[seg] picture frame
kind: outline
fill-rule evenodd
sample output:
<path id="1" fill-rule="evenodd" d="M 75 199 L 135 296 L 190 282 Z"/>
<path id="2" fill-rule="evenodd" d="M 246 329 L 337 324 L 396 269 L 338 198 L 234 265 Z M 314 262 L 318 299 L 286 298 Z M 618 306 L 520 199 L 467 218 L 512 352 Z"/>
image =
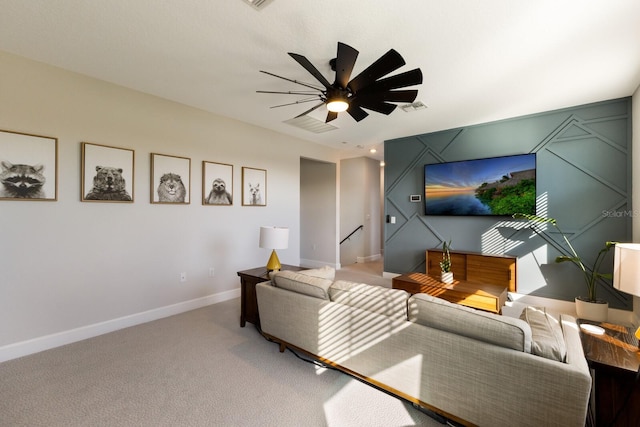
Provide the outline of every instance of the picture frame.
<path id="1" fill-rule="evenodd" d="M 107 202 L 134 203 L 134 167 L 135 153 L 133 149 L 124 148 L 92 143 L 82 141 L 81 146 L 81 202 Z"/>
<path id="2" fill-rule="evenodd" d="M 0 200 L 25 201 L 57 201 L 58 187 L 58 138 L 4 130 L 0 130 Z"/>
<path id="3" fill-rule="evenodd" d="M 191 158 L 155 153 L 150 154 L 151 167 L 150 202 L 153 204 L 190 204 L 190 190 Z"/>
<path id="4" fill-rule="evenodd" d="M 242 206 L 267 206 L 267 170 L 248 167 L 242 167 Z"/>
<path id="5" fill-rule="evenodd" d="M 207 161 L 202 161 L 202 204 L 208 206 L 233 206 L 233 165 Z"/>

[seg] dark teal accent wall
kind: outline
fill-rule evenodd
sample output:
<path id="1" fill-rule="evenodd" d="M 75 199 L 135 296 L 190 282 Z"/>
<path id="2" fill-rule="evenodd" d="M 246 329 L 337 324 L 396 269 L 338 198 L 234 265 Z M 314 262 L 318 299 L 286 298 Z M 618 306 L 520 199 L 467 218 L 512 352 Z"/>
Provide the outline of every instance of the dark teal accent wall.
<path id="1" fill-rule="evenodd" d="M 494 122 L 385 141 L 385 214 L 397 217 L 395 224 L 385 223 L 384 269 L 389 273 L 425 272 L 425 249 L 439 247 L 443 240 L 452 240 L 452 248 L 459 250 L 518 256 L 518 293 L 570 301 L 586 293 L 583 276 L 578 268 L 570 263 L 557 264 L 553 261 L 560 252 L 521 222 L 508 217 L 459 217 L 425 216 L 423 203 L 410 203 L 409 194 L 424 194 L 424 164 L 528 153 L 537 153 L 537 209 L 539 215 L 555 218 L 580 256 L 591 264 L 605 241 L 631 241 L 631 218 L 633 214 L 631 199 L 631 98 L 629 97 Z M 632 309 L 632 298 L 606 285 L 599 287 L 599 298 L 607 300 L 612 308 Z M 562 236 L 548 228 L 547 236 L 562 246 Z M 611 251 L 602 269 L 611 272 L 613 250 Z"/>

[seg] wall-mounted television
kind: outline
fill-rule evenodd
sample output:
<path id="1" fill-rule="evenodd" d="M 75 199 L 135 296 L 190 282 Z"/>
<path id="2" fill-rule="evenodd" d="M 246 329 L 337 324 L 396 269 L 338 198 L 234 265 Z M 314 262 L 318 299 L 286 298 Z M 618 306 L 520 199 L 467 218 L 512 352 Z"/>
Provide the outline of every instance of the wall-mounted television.
<path id="1" fill-rule="evenodd" d="M 536 158 L 535 153 L 431 164 L 424 165 L 425 215 L 504 216 L 519 213 L 536 214 Z"/>

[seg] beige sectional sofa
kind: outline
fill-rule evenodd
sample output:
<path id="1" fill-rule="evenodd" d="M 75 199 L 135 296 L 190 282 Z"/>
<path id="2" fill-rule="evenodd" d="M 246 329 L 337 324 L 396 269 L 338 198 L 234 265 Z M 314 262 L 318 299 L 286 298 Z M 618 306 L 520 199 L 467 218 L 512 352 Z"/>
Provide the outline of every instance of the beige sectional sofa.
<path id="1" fill-rule="evenodd" d="M 262 333 L 280 344 L 281 351 L 288 347 L 305 353 L 398 396 L 462 424 L 488 426 L 584 426 L 592 378 L 582 351 L 576 319 L 566 315 L 551 315 L 541 308 L 527 307 L 519 319 L 475 310 L 423 294 L 410 295 L 404 291 L 344 281 L 334 281 L 334 269 L 324 268 L 298 272 L 284 271 L 274 274 L 271 281 L 256 285 Z"/>

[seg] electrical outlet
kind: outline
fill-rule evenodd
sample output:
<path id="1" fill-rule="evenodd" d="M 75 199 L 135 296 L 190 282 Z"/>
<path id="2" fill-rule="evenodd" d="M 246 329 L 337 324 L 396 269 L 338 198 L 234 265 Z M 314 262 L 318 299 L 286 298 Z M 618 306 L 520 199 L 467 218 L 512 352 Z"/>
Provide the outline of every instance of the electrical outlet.
<path id="1" fill-rule="evenodd" d="M 209 268 L 209 277 L 214 277 L 215 275 L 215 271 L 214 267 L 210 267 L 212 268 Z"/>
<path id="2" fill-rule="evenodd" d="M 186 282 L 187 280 L 187 276 L 186 272 L 182 272 L 181 274 L 180 272 L 180 282 Z"/>

